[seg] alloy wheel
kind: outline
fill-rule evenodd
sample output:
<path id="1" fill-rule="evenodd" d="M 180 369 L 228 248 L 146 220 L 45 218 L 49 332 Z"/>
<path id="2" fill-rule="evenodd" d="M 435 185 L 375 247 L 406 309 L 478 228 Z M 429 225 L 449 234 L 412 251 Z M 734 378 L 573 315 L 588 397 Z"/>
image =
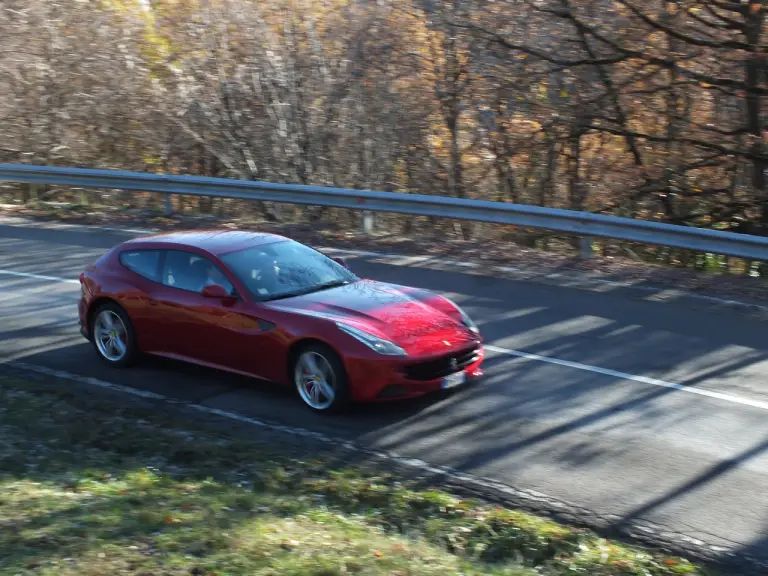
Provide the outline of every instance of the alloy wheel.
<path id="1" fill-rule="evenodd" d="M 332 366 L 328 359 L 318 352 L 312 350 L 303 352 L 299 357 L 295 365 L 294 374 L 294 382 L 303 401 L 312 408 L 319 411 L 326 410 L 333 405 L 337 395 L 337 380 Z"/>
<path id="2" fill-rule="evenodd" d="M 119 315 L 114 310 L 106 309 L 100 312 L 96 318 L 94 324 L 94 337 L 95 343 L 100 354 L 107 360 L 111 362 L 119 362 L 124 359 L 128 351 L 128 333 L 125 324 Z"/>

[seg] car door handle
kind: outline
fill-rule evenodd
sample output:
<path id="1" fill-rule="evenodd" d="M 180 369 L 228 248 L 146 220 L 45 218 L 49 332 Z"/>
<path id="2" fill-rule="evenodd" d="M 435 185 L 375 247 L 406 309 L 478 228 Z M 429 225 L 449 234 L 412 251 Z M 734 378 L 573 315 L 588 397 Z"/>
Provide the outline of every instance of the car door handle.
<path id="1" fill-rule="evenodd" d="M 159 303 L 155 300 L 150 299 L 149 301 L 149 305 L 152 306 L 157 306 L 158 304 Z"/>

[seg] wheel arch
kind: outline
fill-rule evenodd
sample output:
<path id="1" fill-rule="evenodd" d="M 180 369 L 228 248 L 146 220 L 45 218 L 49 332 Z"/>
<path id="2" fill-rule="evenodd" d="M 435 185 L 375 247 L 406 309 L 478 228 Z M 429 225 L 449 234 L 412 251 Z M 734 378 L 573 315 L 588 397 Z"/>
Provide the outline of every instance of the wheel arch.
<path id="1" fill-rule="evenodd" d="M 128 313 L 118 300 L 112 297 L 100 295 L 92 300 L 89 304 L 86 318 L 87 322 L 87 326 L 89 333 L 93 338 L 92 331 L 92 325 L 95 313 L 103 306 L 109 302 L 118 306 L 128 315 Z"/>
<path id="2" fill-rule="evenodd" d="M 285 375 L 289 385 L 293 385 L 292 367 L 296 358 L 301 351 L 311 345 L 319 345 L 329 349 L 336 355 L 342 365 L 346 369 L 346 365 L 342 354 L 330 343 L 324 339 L 313 336 L 302 336 L 291 344 L 286 356 Z"/>

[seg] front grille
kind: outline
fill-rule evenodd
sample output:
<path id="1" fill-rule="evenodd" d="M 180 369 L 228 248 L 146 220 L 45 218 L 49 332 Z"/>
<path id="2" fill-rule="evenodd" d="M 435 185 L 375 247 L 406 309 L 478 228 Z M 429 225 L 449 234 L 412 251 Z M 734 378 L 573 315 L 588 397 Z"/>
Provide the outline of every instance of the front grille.
<path id="1" fill-rule="evenodd" d="M 382 399 L 395 398 L 407 395 L 408 391 L 409 391 L 407 386 L 397 385 L 387 386 L 378 394 L 378 398 Z"/>
<path id="2" fill-rule="evenodd" d="M 438 358 L 405 366 L 405 375 L 408 379 L 420 381 L 432 380 L 445 377 L 462 369 L 472 364 L 478 360 L 480 351 L 480 344 L 476 344 L 471 347 L 442 356 Z M 454 358 L 455 364 L 451 363 Z"/>

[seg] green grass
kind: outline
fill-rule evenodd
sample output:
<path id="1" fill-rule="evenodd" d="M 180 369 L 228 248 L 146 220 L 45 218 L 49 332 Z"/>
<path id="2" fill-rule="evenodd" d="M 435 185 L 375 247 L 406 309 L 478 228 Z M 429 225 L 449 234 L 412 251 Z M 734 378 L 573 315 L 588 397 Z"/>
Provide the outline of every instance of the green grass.
<path id="1" fill-rule="evenodd" d="M 317 452 L 310 460 L 301 460 L 299 449 L 271 447 L 206 423 L 134 403 L 133 399 L 114 400 L 17 379 L 0 379 L 0 575 L 31 574 L 64 576 L 247 575 L 422 575 L 479 574 L 519 576 L 573 574 L 646 576 L 706 573 L 688 562 L 601 539 L 588 531 L 569 528 L 525 513 L 463 500 L 441 491 L 419 489 L 405 480 L 375 472 L 374 468 L 351 468 Z"/>

